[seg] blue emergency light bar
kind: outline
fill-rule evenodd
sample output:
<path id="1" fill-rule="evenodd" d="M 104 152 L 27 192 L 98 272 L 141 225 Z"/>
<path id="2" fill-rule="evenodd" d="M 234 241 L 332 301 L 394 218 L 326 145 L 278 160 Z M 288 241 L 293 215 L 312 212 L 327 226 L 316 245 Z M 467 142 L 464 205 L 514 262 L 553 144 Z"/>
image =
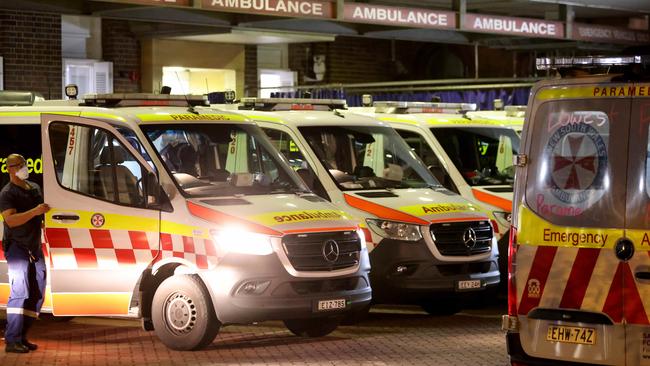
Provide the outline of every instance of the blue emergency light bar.
<path id="1" fill-rule="evenodd" d="M 83 105 L 90 106 L 115 107 L 148 106 L 179 106 L 183 107 L 196 106 L 208 106 L 209 103 L 206 95 L 181 95 L 159 94 L 135 93 L 115 93 L 113 94 L 86 94 L 83 98 Z"/>
<path id="2" fill-rule="evenodd" d="M 394 101 L 382 101 L 373 103 L 376 113 L 398 113 L 402 114 L 423 113 L 451 113 L 449 114 L 461 113 L 469 111 L 474 111 L 477 109 L 477 105 L 473 103 L 453 103 L 431 102 L 416 102 Z"/>
<path id="3" fill-rule="evenodd" d="M 241 98 L 239 109 L 246 110 L 280 111 L 285 110 L 292 110 L 315 111 L 315 110 L 328 111 L 338 109 L 347 109 L 346 101 L 342 99 L 323 99 L 301 98 Z"/>

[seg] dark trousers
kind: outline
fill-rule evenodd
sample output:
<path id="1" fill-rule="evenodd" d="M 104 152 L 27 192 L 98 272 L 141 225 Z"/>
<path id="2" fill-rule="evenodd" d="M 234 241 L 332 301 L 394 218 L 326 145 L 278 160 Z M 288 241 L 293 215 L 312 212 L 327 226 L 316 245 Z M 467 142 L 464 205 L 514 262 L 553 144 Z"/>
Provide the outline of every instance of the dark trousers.
<path id="1" fill-rule="evenodd" d="M 8 271 L 10 287 L 10 293 L 7 308 L 7 324 L 5 334 L 5 339 L 6 343 L 16 343 L 26 339 L 26 335 L 34 320 L 38 317 L 44 298 L 44 293 L 46 282 L 46 267 L 42 252 L 32 253 L 37 260 L 31 263 L 28 251 L 12 243 L 5 254 L 8 266 Z"/>

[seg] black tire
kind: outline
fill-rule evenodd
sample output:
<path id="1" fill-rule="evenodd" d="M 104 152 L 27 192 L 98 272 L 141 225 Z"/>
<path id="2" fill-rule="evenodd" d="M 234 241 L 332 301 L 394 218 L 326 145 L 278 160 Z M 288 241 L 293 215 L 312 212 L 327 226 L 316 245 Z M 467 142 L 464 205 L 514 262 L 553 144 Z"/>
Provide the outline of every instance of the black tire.
<path id="1" fill-rule="evenodd" d="M 218 333 L 221 325 L 217 318 L 208 292 L 201 281 L 197 277 L 189 275 L 174 275 L 164 280 L 155 292 L 152 305 L 152 319 L 156 336 L 169 348 L 182 351 L 197 350 L 203 348 L 211 343 Z"/>
<path id="2" fill-rule="evenodd" d="M 420 304 L 421 308 L 426 312 L 431 315 L 440 316 L 448 316 L 453 315 L 457 313 L 461 310 L 459 302 L 457 300 L 449 299 L 444 300 L 431 300 Z"/>
<path id="3" fill-rule="evenodd" d="M 341 320 L 341 317 L 329 317 L 327 318 L 294 319 L 284 321 L 285 326 L 294 334 L 301 337 L 323 337 L 333 332 L 338 326 Z"/>

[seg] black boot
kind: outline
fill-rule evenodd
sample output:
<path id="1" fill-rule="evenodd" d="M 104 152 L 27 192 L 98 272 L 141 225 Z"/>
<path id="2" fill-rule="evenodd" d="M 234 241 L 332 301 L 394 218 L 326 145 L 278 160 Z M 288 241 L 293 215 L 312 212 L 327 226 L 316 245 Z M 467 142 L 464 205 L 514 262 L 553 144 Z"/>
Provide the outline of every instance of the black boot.
<path id="1" fill-rule="evenodd" d="M 30 350 L 26 346 L 19 342 L 15 342 L 17 343 L 7 343 L 5 348 L 5 352 L 8 353 L 28 353 L 29 351 Z"/>
<path id="2" fill-rule="evenodd" d="M 34 351 L 38 349 L 38 345 L 34 343 L 32 343 L 25 339 L 23 339 L 22 342 L 23 345 L 28 348 L 29 351 Z"/>

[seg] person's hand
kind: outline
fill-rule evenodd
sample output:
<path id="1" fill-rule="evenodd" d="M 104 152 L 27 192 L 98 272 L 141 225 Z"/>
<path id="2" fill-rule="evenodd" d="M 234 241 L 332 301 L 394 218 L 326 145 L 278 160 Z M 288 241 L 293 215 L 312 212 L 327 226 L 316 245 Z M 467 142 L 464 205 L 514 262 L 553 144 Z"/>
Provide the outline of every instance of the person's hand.
<path id="1" fill-rule="evenodd" d="M 44 203 L 42 203 L 35 207 L 34 210 L 37 216 L 38 215 L 44 214 L 50 210 L 50 206 L 48 204 Z"/>

